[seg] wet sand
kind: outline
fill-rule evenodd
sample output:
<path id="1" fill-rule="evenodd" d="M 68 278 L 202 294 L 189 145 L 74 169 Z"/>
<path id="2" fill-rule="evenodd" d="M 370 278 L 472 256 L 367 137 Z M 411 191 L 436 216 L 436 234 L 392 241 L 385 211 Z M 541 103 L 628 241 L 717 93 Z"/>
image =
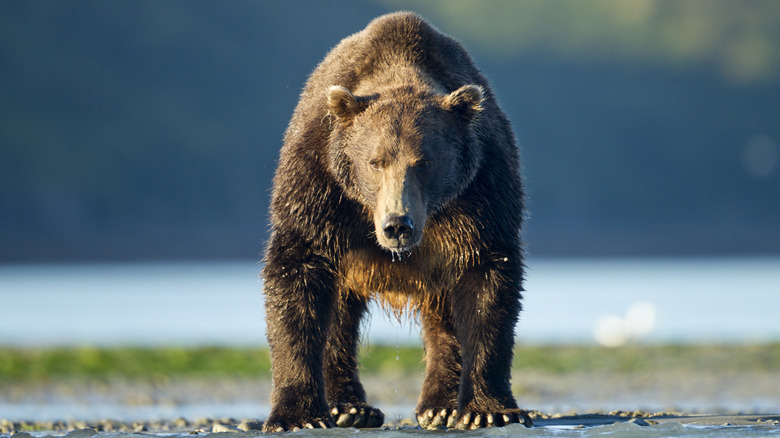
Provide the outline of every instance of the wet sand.
<path id="1" fill-rule="evenodd" d="M 582 426 L 587 427 L 613 424 L 619 422 L 630 422 L 641 426 L 661 424 L 671 422 L 690 425 L 709 426 L 756 426 L 760 425 L 780 427 L 780 414 L 767 414 L 763 415 L 753 414 L 698 414 L 694 415 L 678 413 L 615 412 L 614 412 L 607 414 L 583 414 L 570 416 L 560 415 L 547 416 L 535 419 L 535 426 L 539 427 L 560 426 Z"/>

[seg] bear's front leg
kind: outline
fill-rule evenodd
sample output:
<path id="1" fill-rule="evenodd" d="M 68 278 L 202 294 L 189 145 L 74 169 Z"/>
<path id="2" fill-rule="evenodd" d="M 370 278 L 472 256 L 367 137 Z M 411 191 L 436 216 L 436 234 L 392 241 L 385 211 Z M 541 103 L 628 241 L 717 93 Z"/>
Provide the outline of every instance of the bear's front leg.
<path id="1" fill-rule="evenodd" d="M 422 428 L 432 430 L 454 427 L 457 416 L 457 406 L 461 367 L 460 345 L 457 339 L 449 310 L 449 303 L 445 305 L 434 305 L 429 309 L 421 311 L 422 333 L 425 351 L 425 377 L 415 413 L 419 424 Z"/>
<path id="2" fill-rule="evenodd" d="M 331 409 L 330 413 L 338 427 L 370 428 L 383 426 L 384 418 L 382 411 L 367 404 L 365 392 L 358 375 L 358 352 L 360 324 L 367 307 L 366 299 L 348 290 L 342 290 L 334 307 L 333 319 L 331 323 L 325 352 L 324 371 L 326 386 L 326 398 Z"/>
<path id="3" fill-rule="evenodd" d="M 294 246 L 275 245 L 279 240 L 289 242 L 300 242 L 300 239 L 276 239 L 272 235 L 263 272 L 266 303 L 267 334 L 271 352 L 273 388 L 271 396 L 271 412 L 263 427 L 263 432 L 275 432 L 308 428 L 326 428 L 335 426 L 329 412 L 324 393 L 323 364 L 323 354 L 326 334 L 333 306 L 334 290 L 334 272 L 328 260 L 301 244 Z"/>
<path id="4" fill-rule="evenodd" d="M 458 399 L 458 419 L 454 426 L 458 429 L 472 429 L 520 423 L 531 427 L 532 421 L 525 411 L 518 408 L 511 391 L 510 380 L 514 331 L 520 310 L 522 268 L 517 264 L 508 263 L 506 258 L 499 258 L 497 262 L 475 267 L 468 271 L 457 285 L 453 302 L 453 314 L 457 336 L 461 346 L 462 367 Z"/>

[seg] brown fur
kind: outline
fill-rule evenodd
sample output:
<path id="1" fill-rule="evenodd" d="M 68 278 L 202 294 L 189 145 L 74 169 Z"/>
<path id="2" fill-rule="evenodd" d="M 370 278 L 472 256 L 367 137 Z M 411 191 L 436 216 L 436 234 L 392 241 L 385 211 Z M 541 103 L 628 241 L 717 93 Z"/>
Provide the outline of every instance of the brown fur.
<path id="1" fill-rule="evenodd" d="M 347 38 L 334 48 L 309 78 L 287 131 L 274 183 L 271 208 L 272 233 L 267 250 L 264 271 L 269 344 L 272 352 L 274 388 L 271 414 L 263 430 L 274 431 L 310 426 L 380 426 L 382 412 L 368 405 L 357 375 L 357 349 L 360 322 L 369 299 L 376 299 L 395 312 L 413 311 L 420 315 L 426 349 L 426 377 L 417 410 L 421 426 L 480 427 L 530 420 L 517 407 L 508 385 L 515 326 L 521 308 L 523 195 L 517 149 L 511 128 L 487 82 L 461 46 L 413 14 L 399 13 L 376 18 L 366 29 Z"/>

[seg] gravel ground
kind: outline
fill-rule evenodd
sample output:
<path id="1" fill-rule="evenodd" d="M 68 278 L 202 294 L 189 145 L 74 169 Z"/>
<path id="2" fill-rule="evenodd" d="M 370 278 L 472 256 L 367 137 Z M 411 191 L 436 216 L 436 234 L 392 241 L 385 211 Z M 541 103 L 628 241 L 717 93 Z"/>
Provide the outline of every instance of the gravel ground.
<path id="1" fill-rule="evenodd" d="M 513 389 L 521 406 L 534 410 L 537 425 L 590 425 L 626 421 L 650 424 L 672 420 L 685 423 L 706 424 L 749 424 L 780 425 L 780 408 L 780 371 L 747 374 L 733 373 L 683 373 L 672 370 L 626 375 L 587 373 L 515 373 Z M 155 381 L 65 381 L 48 384 L 6 384 L 0 387 L 0 406 L 28 406 L 27 416 L 9 419 L 0 407 L 0 434 L 10 435 L 15 432 L 87 430 L 83 438 L 88 438 L 91 432 L 154 432 L 205 433 L 209 432 L 255 430 L 261 426 L 261 418 L 186 417 L 187 407 L 194 405 L 219 407 L 221 412 L 230 411 L 233 406 L 261 407 L 257 415 L 265 415 L 271 387 L 268 380 L 234 379 L 207 379 L 171 380 L 162 379 Z M 364 377 L 370 403 L 385 410 L 387 427 L 416 426 L 411 417 L 423 376 L 393 375 Z M 67 407 L 76 405 L 102 412 L 109 406 L 109 419 L 74 417 Z M 156 418 L 128 418 L 122 410 L 143 407 Z M 47 418 L 36 417 L 36 408 L 60 407 L 48 410 Z"/>
<path id="2" fill-rule="evenodd" d="M 0 420 L 0 434 L 18 438 L 32 438 L 31 432 L 68 433 L 68 438 L 88 438 L 103 433 L 123 433 L 180 434 L 197 435 L 226 432 L 260 432 L 263 422 L 256 420 L 238 420 L 230 418 L 188 420 L 181 417 L 172 420 L 123 422 L 108 419 L 91 422 L 85 422 L 77 420 L 33 422 Z M 534 411 L 530 413 L 536 427 L 566 426 L 571 427 L 587 427 L 607 425 L 622 422 L 632 423 L 639 426 L 649 426 L 672 422 L 683 424 L 702 426 L 759 426 L 780 429 L 780 415 L 730 414 L 708 415 L 694 415 L 662 412 L 652 413 L 638 411 L 632 412 L 617 411 L 604 414 L 551 415 Z M 386 430 L 412 428 L 417 426 L 413 420 L 407 418 L 397 422 L 389 422 L 381 427 Z"/>

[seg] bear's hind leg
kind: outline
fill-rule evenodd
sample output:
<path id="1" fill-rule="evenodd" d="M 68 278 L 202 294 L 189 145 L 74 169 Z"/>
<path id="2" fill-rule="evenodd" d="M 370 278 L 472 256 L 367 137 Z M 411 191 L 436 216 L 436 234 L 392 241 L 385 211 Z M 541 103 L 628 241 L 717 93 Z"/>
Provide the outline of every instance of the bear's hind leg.
<path id="1" fill-rule="evenodd" d="M 366 395 L 358 376 L 358 352 L 360 323 L 367 308 L 366 299 L 348 291 L 342 291 L 335 306 L 330 326 L 324 360 L 324 374 L 326 385 L 326 398 L 331 409 L 330 413 L 338 426 L 362 428 L 381 427 L 384 421 L 384 414 L 378 409 L 369 406 L 366 402 Z"/>
<path id="2" fill-rule="evenodd" d="M 423 429 L 437 429 L 443 427 L 452 427 L 457 419 L 457 400 L 460 378 L 461 364 L 460 347 L 456 338 L 449 311 L 438 312 L 424 311 L 421 316 L 426 365 L 425 378 L 420 397 L 415 411 L 418 422 Z"/>

